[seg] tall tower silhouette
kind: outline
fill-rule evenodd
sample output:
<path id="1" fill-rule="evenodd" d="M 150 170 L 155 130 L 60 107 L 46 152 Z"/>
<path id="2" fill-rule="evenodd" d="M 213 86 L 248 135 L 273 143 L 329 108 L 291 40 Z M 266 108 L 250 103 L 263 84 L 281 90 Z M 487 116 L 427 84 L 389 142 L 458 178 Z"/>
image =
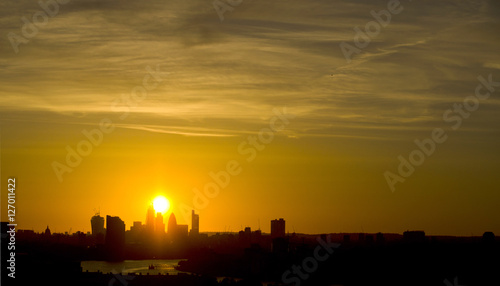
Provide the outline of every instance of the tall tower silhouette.
<path id="1" fill-rule="evenodd" d="M 160 234 L 164 234 L 165 232 L 165 225 L 163 221 L 163 217 L 161 212 L 158 212 L 156 217 L 155 224 L 155 233 Z"/>
<path id="2" fill-rule="evenodd" d="M 281 237 L 285 237 L 285 220 L 282 218 L 279 219 L 271 220 L 271 237 L 274 238 Z"/>
<path id="3" fill-rule="evenodd" d="M 107 229 L 106 233 L 105 242 L 106 248 L 108 252 L 108 259 L 113 260 L 123 260 L 123 254 L 125 243 L 125 224 L 119 217 L 115 217 L 107 215 L 106 218 L 106 229 Z"/>
<path id="4" fill-rule="evenodd" d="M 101 218 L 100 213 L 96 213 L 91 219 L 91 225 L 92 235 L 95 236 L 100 235 L 100 234 L 104 235 L 104 217 L 102 217 Z"/>
<path id="5" fill-rule="evenodd" d="M 195 214 L 195 212 L 196 211 L 192 210 L 192 224 L 191 235 L 198 235 L 199 233 L 199 214 Z"/>
<path id="6" fill-rule="evenodd" d="M 99 212 L 97 212 L 91 219 L 91 225 L 92 235 L 95 240 L 95 243 L 100 244 L 104 243 L 105 233 L 104 223 L 105 223 L 104 217 L 101 217 Z"/>
<path id="7" fill-rule="evenodd" d="M 151 234 L 152 233 L 154 232 L 155 226 L 155 213 L 154 208 L 152 203 L 148 208 L 146 218 L 146 231 Z"/>
<path id="8" fill-rule="evenodd" d="M 168 234 L 171 235 L 175 235 L 175 234 L 177 231 L 177 224 L 176 219 L 174 213 L 171 213 L 170 218 L 169 216 L 168 227 Z"/>

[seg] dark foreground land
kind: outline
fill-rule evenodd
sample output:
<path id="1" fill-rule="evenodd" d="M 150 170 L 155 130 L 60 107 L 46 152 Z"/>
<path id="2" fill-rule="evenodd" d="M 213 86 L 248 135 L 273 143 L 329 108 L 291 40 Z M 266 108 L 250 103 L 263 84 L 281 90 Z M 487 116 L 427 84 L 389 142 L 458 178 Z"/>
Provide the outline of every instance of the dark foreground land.
<path id="1" fill-rule="evenodd" d="M 494 236 L 476 237 L 470 238 L 402 237 L 388 241 L 371 239 L 353 241 L 347 240 L 337 240 L 325 235 L 320 236 L 289 237 L 272 240 L 270 247 L 256 243 L 251 243 L 242 247 L 230 247 L 221 241 L 218 247 L 199 247 L 186 252 L 184 257 L 189 259 L 180 263 L 178 269 L 192 274 L 170 275 L 123 275 L 108 273 L 85 273 L 81 271 L 80 261 L 92 252 L 88 246 L 84 246 L 36 242 L 19 242 L 17 246 L 15 279 L 6 276 L 7 254 L 4 250 L 5 241 L 2 237 L 2 285 L 174 285 L 307 285 L 385 285 L 442 285 L 449 286 L 500 285 L 500 241 Z M 229 279 L 216 279 L 216 277 L 233 277 Z"/>

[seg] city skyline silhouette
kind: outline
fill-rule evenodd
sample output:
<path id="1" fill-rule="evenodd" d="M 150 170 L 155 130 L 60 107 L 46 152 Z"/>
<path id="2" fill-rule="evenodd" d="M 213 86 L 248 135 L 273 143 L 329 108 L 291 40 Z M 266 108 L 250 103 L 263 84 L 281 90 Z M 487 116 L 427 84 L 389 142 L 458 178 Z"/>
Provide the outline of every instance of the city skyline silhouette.
<path id="1" fill-rule="evenodd" d="M 67 285 L 276 286 L 439 285 L 454 286 L 495 285 L 500 231 L 500 150 L 500 1 L 494 0 L 285 0 L 267 1 L 243 0 L 144 0 L 62 0 L 14 1 L 0 0 L 0 201 L 2 285 Z"/>

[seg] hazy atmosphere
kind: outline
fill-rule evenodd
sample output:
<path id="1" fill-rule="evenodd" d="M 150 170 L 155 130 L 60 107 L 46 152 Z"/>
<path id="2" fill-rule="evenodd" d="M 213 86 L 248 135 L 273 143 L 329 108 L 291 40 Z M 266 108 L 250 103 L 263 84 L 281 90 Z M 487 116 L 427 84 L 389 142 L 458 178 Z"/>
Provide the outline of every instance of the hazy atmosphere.
<path id="1" fill-rule="evenodd" d="M 57 6 L 43 7 L 35 1 L 0 1 L 0 60 L 1 186 L 4 191 L 8 177 L 16 177 L 16 217 L 19 228 L 43 231 L 48 225 L 53 232 L 90 231 L 90 219 L 96 211 L 120 217 L 129 229 L 133 221 L 144 221 L 150 200 L 161 194 L 168 198 L 179 223 L 188 224 L 192 208 L 200 215 L 200 231 L 238 231 L 247 226 L 270 233 L 269 220 L 284 216 L 287 232 L 310 233 L 370 232 L 399 233 L 408 230 L 421 230 L 434 235 L 482 235 L 485 230 L 500 234 L 500 149 L 500 2 L 492 0 L 448 1 L 387 1 L 349 0 L 281 1 L 244 0 L 234 6 L 215 6 L 209 1 L 60 0 Z M 7 203 L 3 192 L 1 208 L 5 210 Z M 7 211 L 2 211 L 2 222 L 7 220 Z"/>

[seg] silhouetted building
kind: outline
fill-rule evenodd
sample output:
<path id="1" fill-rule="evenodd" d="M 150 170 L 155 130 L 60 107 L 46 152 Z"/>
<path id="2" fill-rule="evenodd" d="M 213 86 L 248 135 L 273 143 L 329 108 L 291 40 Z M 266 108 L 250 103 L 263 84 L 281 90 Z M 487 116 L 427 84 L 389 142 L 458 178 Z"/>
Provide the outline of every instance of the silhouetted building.
<path id="1" fill-rule="evenodd" d="M 369 244 L 373 243 L 374 241 L 374 236 L 372 235 L 366 235 L 365 238 L 365 242 Z"/>
<path id="2" fill-rule="evenodd" d="M 92 235 L 96 244 L 103 244 L 104 242 L 105 234 L 104 221 L 104 217 L 100 216 L 100 213 L 96 213 L 91 219 L 91 227 Z"/>
<path id="3" fill-rule="evenodd" d="M 163 217 L 161 213 L 162 212 L 158 212 L 155 221 L 155 233 L 160 234 L 164 234 L 165 232 L 165 225 L 163 221 Z"/>
<path id="4" fill-rule="evenodd" d="M 485 242 L 490 242 L 490 243 L 495 241 L 495 236 L 493 232 L 485 232 L 482 237 L 482 241 Z"/>
<path id="5" fill-rule="evenodd" d="M 47 236 L 50 236 L 51 234 L 51 232 L 48 226 L 47 227 L 44 234 Z"/>
<path id="6" fill-rule="evenodd" d="M 187 239 L 188 235 L 188 225 L 177 225 L 177 239 L 183 239 L 183 240 Z"/>
<path id="7" fill-rule="evenodd" d="M 174 213 L 171 213 L 170 218 L 169 216 L 168 227 L 168 234 L 171 235 L 175 235 L 175 234 L 177 230 L 177 224 L 176 219 Z"/>
<path id="8" fill-rule="evenodd" d="M 289 247 L 289 242 L 288 238 L 282 237 L 278 237 L 273 239 L 272 240 L 272 252 L 275 254 L 283 255 L 287 253 L 288 253 Z"/>
<path id="9" fill-rule="evenodd" d="M 198 235 L 199 233 L 199 214 L 195 214 L 195 212 L 196 211 L 192 210 L 192 224 L 191 235 Z"/>
<path id="10" fill-rule="evenodd" d="M 282 218 L 279 219 L 271 220 L 271 237 L 274 238 L 281 237 L 285 237 L 285 220 Z"/>
<path id="11" fill-rule="evenodd" d="M 104 225 L 104 217 L 101 217 L 99 213 L 98 213 L 92 217 L 91 220 L 91 227 L 92 235 L 95 236 L 99 235 L 100 234 L 104 235 L 105 234 Z"/>
<path id="12" fill-rule="evenodd" d="M 179 230 L 178 232 L 178 227 L 174 213 L 171 213 L 168 223 L 168 237 L 170 241 L 174 242 L 178 240 Z"/>
<path id="13" fill-rule="evenodd" d="M 244 231 L 239 231 L 238 238 L 239 242 L 242 246 L 246 247 L 250 246 L 252 234 L 251 232 L 251 228 L 249 227 L 245 227 Z"/>
<path id="14" fill-rule="evenodd" d="M 350 241 L 350 235 L 349 234 L 345 234 L 343 237 L 343 242 L 345 243 L 349 243 Z"/>
<path id="15" fill-rule="evenodd" d="M 363 233 L 359 233 L 358 236 L 358 241 L 360 242 L 364 242 L 365 238 L 365 234 Z"/>
<path id="16" fill-rule="evenodd" d="M 182 240 L 186 240 L 188 237 L 188 225 L 178 225 L 176 221 L 175 215 L 172 213 L 169 218 L 168 225 L 168 234 L 169 240 L 173 242 L 177 242 Z"/>
<path id="17" fill-rule="evenodd" d="M 154 232 L 155 224 L 155 213 L 153 205 L 151 204 L 148 208 L 146 218 L 146 231 L 150 234 L 152 234 Z"/>
<path id="18" fill-rule="evenodd" d="M 130 228 L 130 232 L 127 234 L 126 232 L 126 240 L 127 242 L 131 242 L 133 243 L 141 241 L 144 238 L 142 237 L 143 231 L 143 226 L 141 221 L 134 221 L 132 226 Z"/>
<path id="19" fill-rule="evenodd" d="M 108 215 L 106 218 L 106 233 L 105 242 L 106 248 L 108 252 L 108 259 L 113 260 L 121 260 L 123 256 L 124 249 L 125 243 L 125 223 L 118 217 L 113 217 Z"/>
<path id="20" fill-rule="evenodd" d="M 252 237 L 251 239 L 253 243 L 255 243 L 259 244 L 261 241 L 262 237 L 262 233 L 260 229 L 258 230 L 257 230 L 252 233 Z"/>
<path id="21" fill-rule="evenodd" d="M 379 243 L 384 243 L 385 241 L 383 233 L 379 232 L 376 235 L 376 242 Z"/>
<path id="22" fill-rule="evenodd" d="M 425 240 L 425 232 L 423 231 L 405 231 L 403 234 L 403 240 L 407 242 L 424 242 Z"/>
<path id="23" fill-rule="evenodd" d="M 134 221 L 132 226 L 130 227 L 130 231 L 134 233 L 137 233 L 141 231 L 143 227 L 143 226 L 141 221 Z"/>

